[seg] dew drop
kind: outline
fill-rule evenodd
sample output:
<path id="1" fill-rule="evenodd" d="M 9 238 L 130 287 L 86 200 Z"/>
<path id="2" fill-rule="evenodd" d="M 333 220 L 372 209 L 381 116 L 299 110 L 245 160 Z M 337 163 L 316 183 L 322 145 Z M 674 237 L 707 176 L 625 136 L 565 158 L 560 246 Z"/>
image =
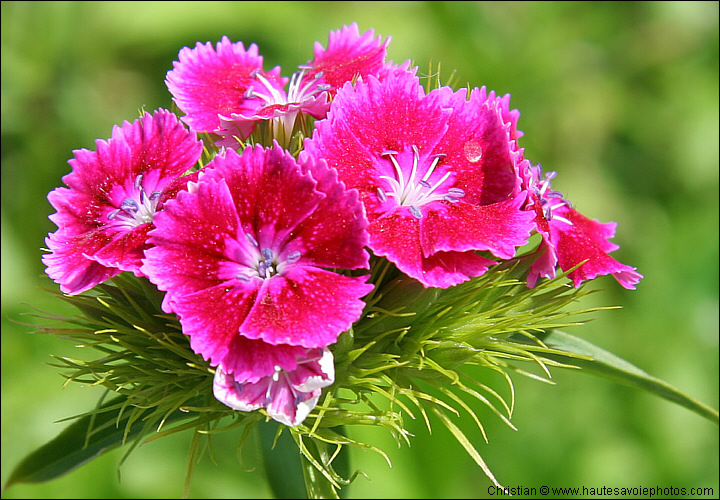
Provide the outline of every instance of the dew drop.
<path id="1" fill-rule="evenodd" d="M 482 157 L 482 149 L 479 143 L 471 140 L 465 143 L 463 148 L 464 152 L 466 158 L 469 162 L 474 163 L 478 162 Z"/>

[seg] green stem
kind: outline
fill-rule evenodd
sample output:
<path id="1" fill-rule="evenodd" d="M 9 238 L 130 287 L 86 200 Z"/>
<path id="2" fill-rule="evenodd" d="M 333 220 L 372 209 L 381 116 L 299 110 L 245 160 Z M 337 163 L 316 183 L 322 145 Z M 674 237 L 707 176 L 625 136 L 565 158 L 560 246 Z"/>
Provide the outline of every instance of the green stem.
<path id="1" fill-rule="evenodd" d="M 314 499 L 338 499 L 340 498 L 333 484 L 304 456 L 301 456 L 302 469 L 307 493 L 307 498 Z M 317 451 L 314 440 L 310 439 L 306 444 L 309 450 L 315 456 L 317 456 Z"/>

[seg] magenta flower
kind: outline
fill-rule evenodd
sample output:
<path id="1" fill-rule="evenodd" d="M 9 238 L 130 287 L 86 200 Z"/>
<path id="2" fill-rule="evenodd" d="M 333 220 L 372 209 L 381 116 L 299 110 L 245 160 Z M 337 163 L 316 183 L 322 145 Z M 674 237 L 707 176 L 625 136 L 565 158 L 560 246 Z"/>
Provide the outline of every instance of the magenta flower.
<path id="1" fill-rule="evenodd" d="M 96 140 L 97 152 L 84 149 L 74 151 L 75 158 L 69 161 L 73 171 L 62 179 L 69 188 L 60 187 L 49 193 L 48 199 L 57 212 L 49 217 L 59 228 L 45 239 L 50 252 L 42 257 L 48 275 L 59 284 L 62 291 L 71 294 L 78 294 L 124 271 L 130 271 L 139 276 L 143 252 L 147 247 L 146 239 L 156 212 L 185 185 L 192 176 L 180 177 L 196 163 L 202 152 L 202 143 L 181 124 L 173 113 L 160 109 L 152 115 L 147 113 L 133 123 L 125 122 L 122 127 L 115 127 L 108 141 Z"/>
<path id="2" fill-rule="evenodd" d="M 372 289 L 365 276 L 349 277 L 323 268 L 355 270 L 368 267 L 366 220 L 356 191 L 347 189 L 323 162 L 304 161 L 299 163 L 276 143 L 272 149 L 248 148 L 240 155 L 231 149 L 213 159 L 188 191 L 180 193 L 156 219 L 156 227 L 148 240 L 155 246 L 147 251 L 142 270 L 158 288 L 167 292 L 163 304 L 164 311 L 177 313 L 184 333 L 190 336 L 191 348 L 240 384 L 256 384 L 277 373 L 277 367 L 289 373 L 297 369 L 297 364 L 310 356 L 308 349 L 322 349 L 331 344 L 360 317 L 365 303 L 360 299 Z M 305 383 L 300 379 L 291 378 L 295 385 Z"/>
<path id="3" fill-rule="evenodd" d="M 172 62 L 174 69 L 169 71 L 166 76 L 166 83 L 175 103 L 186 114 L 182 119 L 193 130 L 199 133 L 215 133 L 221 126 L 220 116 L 256 109 L 260 105 L 256 100 L 248 99 L 248 93 L 259 78 L 281 88 L 288 80 L 280 78 L 280 67 L 275 67 L 269 72 L 263 72 L 263 57 L 258 55 L 258 47 L 253 43 L 246 51 L 242 42 L 232 43 L 225 35 L 214 50 L 209 42 L 204 45 L 198 42 L 193 50 L 185 46 L 179 53 L 179 61 Z"/>
<path id="4" fill-rule="evenodd" d="M 328 46 L 325 50 L 320 43 L 316 42 L 314 49 L 314 59 L 307 63 L 308 77 L 317 78 L 321 84 L 326 86 L 329 93 L 333 97 L 344 84 L 358 78 L 364 78 L 370 75 L 376 76 L 383 71 L 385 65 L 386 51 L 391 39 L 389 36 L 383 43 L 380 36 L 374 39 L 374 30 L 370 30 L 360 35 L 358 25 L 354 23 L 329 34 Z"/>
<path id="5" fill-rule="evenodd" d="M 619 248 L 608 240 L 615 236 L 616 223 L 602 223 L 588 218 L 578 212 L 564 199 L 562 194 L 551 189 L 551 182 L 556 172 L 550 172 L 543 177 L 541 166 L 531 166 L 528 161 L 523 164 L 523 178 L 530 194 L 526 209 L 534 213 L 536 229 L 542 236 L 543 240 L 539 250 L 540 256 L 531 266 L 528 276 L 528 286 L 534 287 L 540 277 L 554 278 L 557 264 L 564 272 L 587 260 L 583 265 L 568 274 L 577 288 L 583 282 L 601 275 L 612 275 L 625 289 L 633 289 L 643 276 L 632 267 L 622 264 L 607 254 Z"/>
<path id="6" fill-rule="evenodd" d="M 315 46 L 315 58 L 291 77 L 289 87 L 285 90 L 288 79 L 279 78 L 279 67 L 266 74 L 262 70 L 262 58 L 257 55 L 257 47 L 253 44 L 247 52 L 241 43 L 232 44 L 225 36 L 215 52 L 209 43 L 205 45 L 197 44 L 195 49 L 184 48 L 167 77 L 167 85 L 179 108 L 188 114 L 184 119 L 195 131 L 218 133 L 224 137 L 216 143 L 220 146 L 237 148 L 239 139 L 244 140 L 251 134 L 258 122 L 271 121 L 272 135 L 287 145 L 300 115 L 304 114 L 317 119 L 325 116 L 330 106 L 330 100 L 339 87 L 351 79 L 379 73 L 384 67 L 388 39 L 383 43 L 379 37 L 375 40 L 373 29 L 360 36 L 357 23 L 330 33 L 327 51 L 317 42 Z"/>
<path id="7" fill-rule="evenodd" d="M 333 356 L 329 349 L 314 349 L 290 348 L 298 353 L 286 357 L 292 368 L 287 368 L 280 364 L 272 364 L 272 374 L 259 377 L 251 375 L 245 383 L 238 382 L 238 374 L 228 374 L 220 366 L 216 369 L 213 386 L 215 397 L 226 405 L 240 411 L 253 411 L 263 407 L 274 420 L 289 426 L 299 426 L 316 405 L 323 388 L 334 383 L 334 371 Z M 264 359 L 270 366 L 277 358 L 275 353 L 284 349 L 279 346 L 273 346 L 260 341 L 244 339 L 239 336 L 241 347 L 236 350 L 253 352 L 249 359 Z M 259 370 L 254 366 L 249 366 L 247 372 L 252 375 Z"/>
<path id="8" fill-rule="evenodd" d="M 474 89 L 468 97 L 465 89 L 455 92 L 445 86 L 426 94 L 412 72 L 394 71 L 381 81 L 373 77 L 344 86 L 337 94 L 327 119 L 316 122 L 316 129 L 311 139 L 306 140 L 303 157 L 325 158 L 348 186 L 359 190 L 368 216 L 369 246 L 376 255 L 387 257 L 403 272 L 429 287 L 445 288 L 482 274 L 496 262 L 477 253 L 485 250 L 502 259 L 512 258 L 517 247 L 526 243 L 532 228 L 532 215 L 520 209 L 526 194 L 521 193 L 516 163 L 520 155 L 516 149 L 514 123 L 505 120 L 507 99 L 488 95 L 484 89 Z"/>

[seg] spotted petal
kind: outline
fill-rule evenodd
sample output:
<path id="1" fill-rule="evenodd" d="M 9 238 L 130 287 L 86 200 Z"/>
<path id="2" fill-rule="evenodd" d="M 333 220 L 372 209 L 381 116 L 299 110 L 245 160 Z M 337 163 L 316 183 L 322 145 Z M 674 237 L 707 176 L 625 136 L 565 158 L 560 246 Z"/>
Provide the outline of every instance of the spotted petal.
<path id="1" fill-rule="evenodd" d="M 451 251 L 438 251 L 428 256 L 423 256 L 421 240 L 421 230 L 422 220 L 419 220 L 406 209 L 399 209 L 388 215 L 380 218 L 370 224 L 371 241 L 370 245 L 378 256 L 384 256 L 393 263 L 404 273 L 430 287 L 447 288 L 468 280 L 470 277 L 483 275 L 494 262 L 473 252 Z"/>
<path id="2" fill-rule="evenodd" d="M 385 256 L 401 270 L 426 285 L 446 287 L 483 273 L 495 262 L 478 255 L 476 251 L 488 250 L 500 258 L 512 258 L 517 247 L 526 243 L 532 229 L 532 216 L 521 209 L 525 195 L 521 193 L 517 164 L 522 158 L 512 139 L 513 115 L 506 110 L 506 99 L 499 100 L 482 89 L 473 90 L 468 101 L 466 92 L 443 87 L 425 94 L 413 72 L 397 70 L 387 74 L 382 81 L 372 76 L 353 85 L 346 84 L 338 93 L 326 120 L 318 121 L 312 138 L 305 142 L 305 155 L 326 160 L 348 186 L 358 189 L 369 219 L 370 247 L 376 255 Z"/>
<path id="3" fill-rule="evenodd" d="M 467 101 L 465 88 L 447 96 L 447 105 L 453 109 L 452 117 L 448 120 L 448 129 L 435 148 L 435 152 L 445 154 L 442 164 L 450 165 L 455 177 L 455 186 L 464 190 L 463 203 L 486 205 L 505 200 L 518 191 L 520 180 L 516 164 L 520 158 L 512 148 L 512 141 L 503 117 L 503 112 L 497 99 L 483 87 L 473 89 Z"/>
<path id="4" fill-rule="evenodd" d="M 304 347 L 323 347 L 335 342 L 339 333 L 349 329 L 353 322 L 360 317 L 365 304 L 360 298 L 372 290 L 372 285 L 365 283 L 367 276 L 351 278 L 318 268 L 298 265 L 289 268 L 282 274 L 266 280 L 254 305 L 241 329 L 241 333 L 249 338 L 259 339 L 272 344 L 281 344 L 300 345 Z"/>
<path id="5" fill-rule="evenodd" d="M 633 289 L 643 276 L 632 267 L 623 264 L 609 256 L 607 252 L 619 248 L 614 244 L 607 241 L 606 237 L 614 235 L 615 223 L 603 224 L 587 218 L 572 208 L 566 208 L 556 211 L 559 215 L 570 221 L 572 225 L 560 221 L 550 224 L 551 232 L 551 239 L 555 246 L 560 267 L 564 270 L 568 270 L 587 259 L 588 261 L 569 275 L 577 288 L 583 281 L 591 280 L 600 275 L 612 275 L 624 288 Z"/>
<path id="6" fill-rule="evenodd" d="M 247 102 L 246 93 L 254 81 L 253 75 L 258 71 L 262 71 L 263 59 L 258 53 L 258 46 L 252 43 L 246 50 L 242 42 L 233 43 L 225 36 L 214 49 L 210 42 L 203 44 L 198 42 L 193 49 L 186 47 L 179 52 L 179 61 L 173 62 L 173 69 L 169 71 L 166 77 L 166 83 L 175 103 L 186 114 L 182 120 L 197 132 L 215 132 L 221 125 L 219 115 L 226 116 L 259 106 L 258 102 Z M 281 68 L 277 67 L 263 75 L 269 80 L 276 81 L 280 89 L 285 82 L 279 77 Z"/>
<path id="7" fill-rule="evenodd" d="M 451 251 L 462 252 L 472 250 L 488 250 L 500 259 L 509 259 L 515 256 L 516 248 L 527 243 L 533 226 L 532 222 L 533 214 L 519 209 L 526 197 L 522 194 L 512 199 L 488 205 L 472 205 L 463 201 L 441 204 L 428 211 L 426 215 L 421 221 L 421 243 L 423 255 L 429 256 L 439 251 Z"/>
<path id="8" fill-rule="evenodd" d="M 382 159 L 385 151 L 401 151 L 414 145 L 421 151 L 432 150 L 447 130 L 447 121 L 452 111 L 445 106 L 448 90 L 432 93 L 426 97 L 417 77 L 409 72 L 397 72 L 382 82 L 372 77 L 355 85 L 346 84 L 336 97 L 326 120 L 317 122 L 312 138 L 305 141 L 305 154 L 326 160 L 330 166 L 338 170 L 340 179 L 350 188 L 356 188 L 375 196 L 378 187 L 385 186 L 380 176 L 394 176 L 395 172 L 390 164 Z M 408 167 L 403 173 L 407 177 L 411 173 Z"/>
<path id="9" fill-rule="evenodd" d="M 339 30 L 330 32 L 327 50 L 318 42 L 315 43 L 314 52 L 314 59 L 307 64 L 310 68 L 309 77 L 321 73 L 321 81 L 330 86 L 330 91 L 333 95 L 342 85 L 357 78 L 365 78 L 369 75 L 376 75 L 380 73 L 384 66 L 387 48 L 391 38 L 389 37 L 383 42 L 380 36 L 374 39 L 374 30 L 370 30 L 360 35 L 357 22 L 348 26 L 344 26 Z"/>
<path id="10" fill-rule="evenodd" d="M 162 210 L 163 202 L 185 188 L 186 181 L 193 178 L 180 176 L 194 165 L 202 152 L 202 143 L 179 122 L 174 114 L 164 110 L 158 110 L 151 116 L 148 112 L 140 119 L 114 128 L 112 136 L 108 141 L 96 140 L 97 151 L 77 150 L 73 159 L 69 161 L 73 171 L 62 179 L 70 188 L 58 188 L 48 194 L 48 199 L 57 212 L 49 217 L 59 228 L 45 240 L 52 253 L 43 256 L 48 275 L 61 285 L 61 289 L 67 293 L 80 293 L 124 270 L 140 275 L 141 258 L 146 247 L 146 237 L 156 211 Z"/>
<path id="11" fill-rule="evenodd" d="M 249 147 L 241 155 L 230 149 L 207 165 L 193 188 L 179 194 L 158 216 L 142 269 L 153 283 L 166 292 L 163 308 L 178 314 L 184 332 L 191 337 L 191 347 L 216 366 L 233 358 L 238 336 L 275 345 L 300 346 L 306 348 L 322 348 L 336 341 L 338 335 L 359 318 L 364 306 L 361 298 L 373 288 L 364 277 L 347 277 L 317 266 L 330 264 L 334 268 L 356 269 L 368 265 L 364 231 L 367 223 L 356 194 L 346 190 L 333 171 L 310 160 L 298 164 L 293 157 L 276 144 L 273 148 Z M 227 361 L 237 371 L 248 371 L 243 368 Z"/>

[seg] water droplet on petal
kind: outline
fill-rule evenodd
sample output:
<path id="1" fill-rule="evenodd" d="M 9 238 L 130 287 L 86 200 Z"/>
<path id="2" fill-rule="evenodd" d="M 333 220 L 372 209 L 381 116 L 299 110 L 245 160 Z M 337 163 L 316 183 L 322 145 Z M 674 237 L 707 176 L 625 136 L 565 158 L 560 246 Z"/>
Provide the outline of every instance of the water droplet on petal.
<path id="1" fill-rule="evenodd" d="M 463 148 L 465 157 L 469 162 L 474 163 L 478 162 L 482 157 L 482 149 L 479 143 L 471 140 L 465 143 Z"/>

